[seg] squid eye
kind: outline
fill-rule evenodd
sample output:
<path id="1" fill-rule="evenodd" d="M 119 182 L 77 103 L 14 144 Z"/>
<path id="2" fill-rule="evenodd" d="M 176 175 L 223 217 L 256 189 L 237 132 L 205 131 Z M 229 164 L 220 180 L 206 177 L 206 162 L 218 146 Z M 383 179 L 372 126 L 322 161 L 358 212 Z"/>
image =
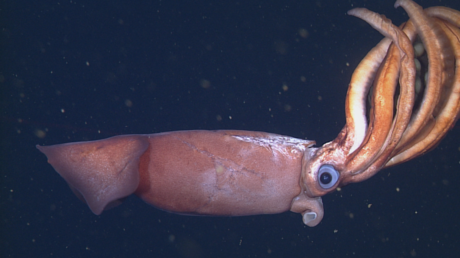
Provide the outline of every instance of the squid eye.
<path id="1" fill-rule="evenodd" d="M 318 179 L 320 186 L 324 189 L 329 189 L 336 184 L 340 176 L 337 170 L 331 165 L 324 165 L 320 167 L 318 175 Z"/>

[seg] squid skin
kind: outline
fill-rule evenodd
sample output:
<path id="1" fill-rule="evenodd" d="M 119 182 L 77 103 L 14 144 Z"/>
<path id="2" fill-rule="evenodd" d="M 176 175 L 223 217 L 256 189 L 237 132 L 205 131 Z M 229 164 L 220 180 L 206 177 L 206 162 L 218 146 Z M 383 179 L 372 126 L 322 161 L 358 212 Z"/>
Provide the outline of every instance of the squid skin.
<path id="1" fill-rule="evenodd" d="M 155 134 L 139 135 L 124 135 L 96 141 L 71 143 L 36 147 L 47 156 L 50 164 L 67 182 L 76 195 L 87 203 L 92 212 L 98 215 L 104 210 L 119 205 L 122 199 L 134 193 L 146 202 L 162 210 L 183 214 L 200 215 L 237 216 L 281 213 L 289 210 L 302 214 L 304 223 L 311 227 L 317 225 L 323 217 L 323 205 L 320 197 L 308 197 L 304 192 L 300 183 L 303 163 L 307 162 L 317 149 L 311 147 L 315 142 L 268 133 L 244 131 L 179 131 Z"/>

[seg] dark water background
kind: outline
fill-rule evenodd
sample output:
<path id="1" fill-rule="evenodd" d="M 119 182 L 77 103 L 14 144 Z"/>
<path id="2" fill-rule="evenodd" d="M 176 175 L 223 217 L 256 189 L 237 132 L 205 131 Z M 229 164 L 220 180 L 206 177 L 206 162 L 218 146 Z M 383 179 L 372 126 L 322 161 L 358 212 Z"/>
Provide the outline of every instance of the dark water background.
<path id="1" fill-rule="evenodd" d="M 398 24 L 408 18 L 401 8 L 394 10 L 392 1 L 339 0 L 309 1 L 42 1 L 11 0 L 1 2 L 1 106 L 0 257 L 350 257 L 457 257 L 460 250 L 460 204 L 459 125 L 454 128 L 436 149 L 423 157 L 384 171 L 365 182 L 344 187 L 341 191 L 324 196 L 325 218 L 316 228 L 303 226 L 300 215 L 289 212 L 277 215 L 225 218 L 180 216 L 160 211 L 145 204 L 136 197 L 129 197 L 122 206 L 97 216 L 77 199 L 34 146 L 77 141 L 101 139 L 115 135 L 197 129 L 238 129 L 263 131 L 316 140 L 320 144 L 333 140 L 344 124 L 344 103 L 346 90 L 353 70 L 361 59 L 382 37 L 365 23 L 345 13 L 353 7 L 365 7 L 384 14 Z M 424 6 L 444 5 L 460 10 L 460 1 L 418 0 Z"/>

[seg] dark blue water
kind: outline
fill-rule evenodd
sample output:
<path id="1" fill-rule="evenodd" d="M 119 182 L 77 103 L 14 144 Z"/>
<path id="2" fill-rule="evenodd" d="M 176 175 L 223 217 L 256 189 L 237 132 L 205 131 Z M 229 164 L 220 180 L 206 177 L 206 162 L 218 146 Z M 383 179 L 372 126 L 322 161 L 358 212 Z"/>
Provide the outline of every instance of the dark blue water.
<path id="1" fill-rule="evenodd" d="M 277 215 L 225 218 L 179 216 L 152 208 L 133 196 L 121 206 L 97 216 L 77 199 L 35 146 L 77 141 L 101 139 L 115 135 L 197 129 L 238 129 L 263 131 L 317 140 L 319 145 L 334 139 L 345 123 L 344 108 L 345 95 L 352 72 L 360 60 L 382 37 L 362 21 L 345 14 L 351 7 L 365 7 L 384 14 L 398 24 L 408 18 L 402 9 L 395 10 L 391 1 L 227 1 L 36 1 L 2 1 L 0 13 L 1 25 L 1 179 L 0 184 L 1 222 L 0 257 L 415 257 L 456 257 L 459 251 L 460 183 L 459 126 L 455 127 L 436 149 L 423 157 L 381 172 L 368 181 L 348 186 L 324 197 L 325 217 L 316 228 L 303 226 L 300 215 L 289 212 Z M 424 7 L 443 4 L 460 10 L 460 1 L 418 0 Z"/>

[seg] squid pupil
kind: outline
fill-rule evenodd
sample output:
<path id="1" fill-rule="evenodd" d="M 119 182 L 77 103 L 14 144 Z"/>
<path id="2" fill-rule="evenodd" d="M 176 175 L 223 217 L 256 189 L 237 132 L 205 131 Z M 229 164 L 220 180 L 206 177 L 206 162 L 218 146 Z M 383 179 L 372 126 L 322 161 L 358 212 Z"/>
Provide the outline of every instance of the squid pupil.
<path id="1" fill-rule="evenodd" d="M 320 180 L 322 184 L 328 184 L 332 181 L 332 177 L 330 173 L 324 172 L 326 173 L 321 174 L 320 179 Z"/>

